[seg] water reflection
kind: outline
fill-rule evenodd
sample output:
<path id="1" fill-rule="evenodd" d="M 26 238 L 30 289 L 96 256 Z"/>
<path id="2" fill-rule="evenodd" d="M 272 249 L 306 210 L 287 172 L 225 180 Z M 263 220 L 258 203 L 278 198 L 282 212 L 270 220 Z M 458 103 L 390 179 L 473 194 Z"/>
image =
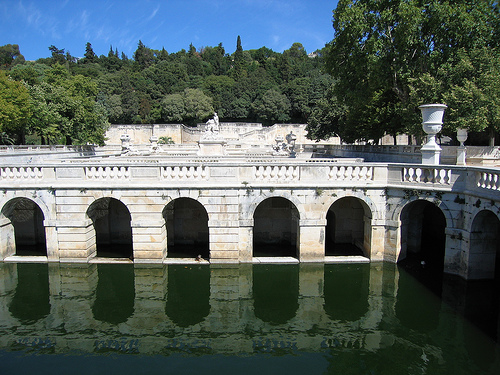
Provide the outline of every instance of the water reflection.
<path id="1" fill-rule="evenodd" d="M 62 363 L 69 359 L 78 364 L 84 353 L 86 370 L 114 363 L 115 371 L 138 372 L 146 366 L 151 369 L 175 369 L 176 373 L 200 371 L 214 373 L 216 369 L 245 368 L 247 373 L 261 372 L 256 369 L 287 369 L 289 373 L 398 374 L 448 373 L 453 374 L 494 374 L 500 369 L 500 350 L 498 344 L 461 316 L 472 308 L 466 294 L 458 298 L 456 291 L 464 288 L 456 284 L 443 285 L 443 299 L 439 298 L 411 276 L 394 265 L 371 264 L 351 265 L 302 264 L 296 265 L 173 266 L 143 267 L 126 265 L 0 264 L 0 359 L 5 369 L 38 369 L 39 360 L 49 355 Z M 473 299 L 472 303 L 487 307 Z"/>

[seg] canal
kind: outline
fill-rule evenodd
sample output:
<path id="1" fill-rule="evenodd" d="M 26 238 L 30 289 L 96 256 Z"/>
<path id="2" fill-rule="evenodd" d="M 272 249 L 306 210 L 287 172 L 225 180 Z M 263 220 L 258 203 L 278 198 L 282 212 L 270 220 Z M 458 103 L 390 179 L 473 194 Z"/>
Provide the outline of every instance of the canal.
<path id="1" fill-rule="evenodd" d="M 499 313 L 500 295 L 498 282 L 471 282 L 431 272 L 419 265 L 398 266 L 393 264 L 296 264 L 292 265 L 250 264 L 216 266 L 206 264 L 151 266 L 124 264 L 62 264 L 0 263 L 0 373 L 5 374 L 30 373 L 45 374 L 260 374 L 500 374 L 500 326 Z"/>

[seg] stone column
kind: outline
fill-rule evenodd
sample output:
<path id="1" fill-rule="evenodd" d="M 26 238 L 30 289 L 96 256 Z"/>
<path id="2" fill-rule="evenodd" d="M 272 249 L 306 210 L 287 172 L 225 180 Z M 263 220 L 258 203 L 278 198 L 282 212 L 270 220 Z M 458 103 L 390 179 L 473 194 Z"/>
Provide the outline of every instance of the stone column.
<path id="1" fill-rule="evenodd" d="M 387 241 L 388 229 L 385 220 L 367 219 L 365 227 L 365 238 L 367 237 L 367 231 L 370 231 L 369 253 L 365 254 L 367 256 L 373 261 L 383 261 L 385 253 L 395 252 L 394 243 L 390 237 L 390 241 Z M 391 245 L 388 249 L 387 245 Z M 367 242 L 365 239 L 365 243 Z"/>
<path id="2" fill-rule="evenodd" d="M 10 256 L 15 254 L 15 241 L 14 226 L 8 218 L 2 217 L 0 220 L 0 259 L 4 259 L 5 257 Z"/>
<path id="3" fill-rule="evenodd" d="M 467 278 L 467 268 L 468 260 L 467 258 L 470 233 L 462 229 L 452 228 L 445 228 L 446 240 L 444 266 L 444 272 L 450 274 L 456 275 Z"/>
<path id="4" fill-rule="evenodd" d="M 302 262 L 320 262 L 324 261 L 325 255 L 325 242 L 326 220 L 313 220 L 303 219 L 299 221 L 299 260 Z"/>
<path id="5" fill-rule="evenodd" d="M 92 220 L 88 219 L 84 220 L 64 221 L 59 220 L 54 224 L 57 231 L 58 251 L 57 249 L 59 262 L 86 262 L 96 254 L 96 236 Z M 48 250 L 49 252 L 49 245 L 47 244 Z"/>
<path id="6" fill-rule="evenodd" d="M 56 225 L 56 221 L 52 220 L 44 220 L 45 233 L 46 241 L 47 257 L 48 261 L 59 261 L 59 252 L 58 235 Z"/>
<path id="7" fill-rule="evenodd" d="M 238 263 L 240 250 L 239 237 L 240 233 L 238 227 L 230 227 L 228 222 L 212 221 L 210 219 L 208 223 L 209 227 L 209 239 L 210 261 L 212 263 Z"/>
<path id="8" fill-rule="evenodd" d="M 131 224 L 132 230 L 133 252 L 133 258 L 135 263 L 162 263 L 166 256 L 167 250 L 167 238 L 166 225 L 164 220 L 157 221 L 153 220 L 132 220 Z"/>
<path id="9" fill-rule="evenodd" d="M 253 230 L 254 222 L 253 218 L 248 220 L 239 220 L 239 261 L 244 263 L 248 263 L 252 262 L 253 254 Z"/>

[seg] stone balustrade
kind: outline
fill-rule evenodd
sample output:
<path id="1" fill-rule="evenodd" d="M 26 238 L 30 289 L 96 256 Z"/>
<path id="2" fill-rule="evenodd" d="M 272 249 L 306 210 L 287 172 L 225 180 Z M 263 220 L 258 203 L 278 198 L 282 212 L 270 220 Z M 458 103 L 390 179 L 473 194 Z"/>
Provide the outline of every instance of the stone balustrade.
<path id="1" fill-rule="evenodd" d="M 146 183 L 149 187 L 169 181 L 188 185 L 204 182 L 204 186 L 217 185 L 241 187 L 243 183 L 251 185 L 288 183 L 291 188 L 302 186 L 332 186 L 332 184 L 347 184 L 362 187 L 367 185 L 388 186 L 408 186 L 446 190 L 457 189 L 457 180 L 464 185 L 460 188 L 469 191 L 500 191 L 500 170 L 476 167 L 440 166 L 425 166 L 418 164 L 399 164 L 344 162 L 337 159 L 319 159 L 301 160 L 297 159 L 271 160 L 224 161 L 224 159 L 207 157 L 197 159 L 191 158 L 185 162 L 168 162 L 156 159 L 131 160 L 115 158 L 113 165 L 106 160 L 99 162 L 73 160 L 69 163 L 47 163 L 35 165 L 0 165 L 0 181 L 18 186 L 49 185 L 57 188 L 58 183 L 81 185 L 94 182 L 104 182 L 117 186 Z"/>

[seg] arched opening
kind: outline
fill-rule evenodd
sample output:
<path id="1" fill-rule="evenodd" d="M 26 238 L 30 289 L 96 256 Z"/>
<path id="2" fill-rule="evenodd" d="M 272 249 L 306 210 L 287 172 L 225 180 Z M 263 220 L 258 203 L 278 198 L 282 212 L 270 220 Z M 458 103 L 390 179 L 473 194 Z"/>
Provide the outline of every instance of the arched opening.
<path id="1" fill-rule="evenodd" d="M 210 267 L 206 266 L 188 267 L 177 265 L 168 265 L 168 281 L 165 311 L 166 315 L 177 325 L 181 327 L 187 327 L 201 322 L 210 314 Z"/>
<path id="2" fill-rule="evenodd" d="M 417 200 L 406 205 L 401 213 L 401 249 L 398 262 L 410 269 L 414 269 L 420 267 L 440 273 L 443 272 L 446 237 L 445 233 L 446 225 L 446 219 L 441 209 L 434 204 L 424 200 Z"/>
<path id="3" fill-rule="evenodd" d="M 7 203 L 2 210 L 3 215 L 9 219 L 13 227 L 15 242 L 15 254 L 22 256 L 47 256 L 47 251 L 44 221 L 44 216 L 39 206 L 31 200 L 26 198 L 14 198 Z"/>
<path id="4" fill-rule="evenodd" d="M 299 214 L 297 209 L 294 204 L 285 198 L 277 197 L 273 197 L 265 200 L 259 204 L 254 213 L 253 248 L 253 257 L 287 256 L 298 257 L 299 225 Z"/>
<path id="5" fill-rule="evenodd" d="M 125 258 L 132 258 L 133 254 L 131 218 L 128 208 L 121 202 L 113 198 L 101 198 L 91 204 L 87 212 L 88 217 L 93 221 L 95 232 L 96 249 L 98 257 Z"/>
<path id="6" fill-rule="evenodd" d="M 470 242 L 469 265 L 470 269 L 469 274 L 470 278 L 492 279 L 500 276 L 500 221 L 494 213 L 488 210 L 482 210 L 475 217 L 472 224 L 470 238 Z M 477 267 L 478 270 L 472 269 Z"/>
<path id="7" fill-rule="evenodd" d="M 115 325 L 125 322 L 133 315 L 135 298 L 134 267 L 130 264 L 98 264 L 98 279 L 94 303 L 92 307 L 93 316 L 97 320 Z"/>
<path id="8" fill-rule="evenodd" d="M 255 316 L 265 322 L 275 325 L 284 324 L 296 315 L 299 305 L 298 301 L 299 295 L 299 265 L 283 265 L 261 264 L 253 266 L 253 289 L 254 310 Z"/>
<path id="9" fill-rule="evenodd" d="M 327 213 L 327 218 L 325 246 L 325 256 L 365 255 L 370 249 L 371 220 L 371 212 L 358 198 L 350 197 L 346 197 L 338 200 L 331 205 Z"/>
<path id="10" fill-rule="evenodd" d="M 208 214 L 202 204 L 195 200 L 190 198 L 178 198 L 169 203 L 163 210 L 163 216 L 166 222 L 167 234 L 167 257 L 176 258 L 196 258 L 199 254 L 205 259 L 209 257 L 209 241 Z"/>
<path id="11" fill-rule="evenodd" d="M 17 286 L 9 308 L 10 313 L 16 318 L 24 324 L 33 324 L 49 315 L 51 307 L 50 302 L 48 264 L 26 263 L 19 263 L 17 266 Z"/>

